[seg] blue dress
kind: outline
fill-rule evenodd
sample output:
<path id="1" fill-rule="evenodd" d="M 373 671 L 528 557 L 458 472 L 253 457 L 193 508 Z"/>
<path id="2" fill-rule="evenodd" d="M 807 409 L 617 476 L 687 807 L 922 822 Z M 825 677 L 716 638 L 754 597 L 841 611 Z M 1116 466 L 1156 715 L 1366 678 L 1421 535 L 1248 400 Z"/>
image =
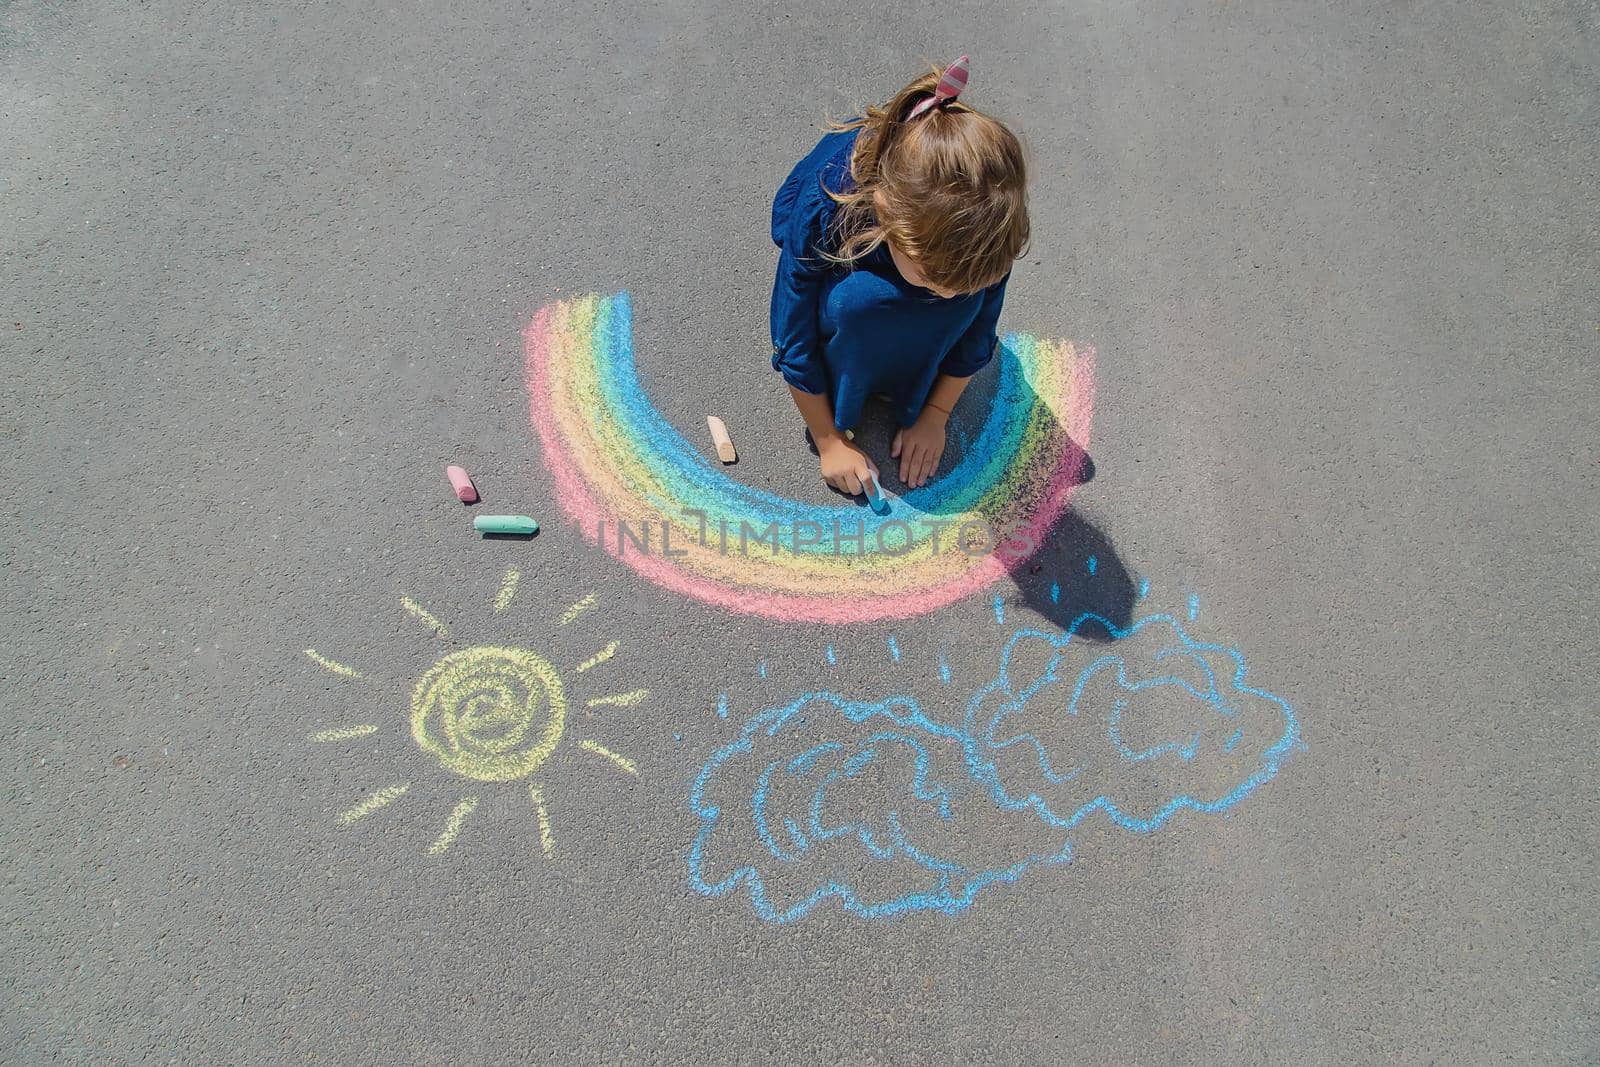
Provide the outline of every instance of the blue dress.
<path id="1" fill-rule="evenodd" d="M 832 401 L 836 427 L 853 429 L 859 422 L 864 401 L 873 393 L 887 394 L 899 425 L 909 426 L 918 416 L 938 375 L 971 376 L 990 362 L 996 347 L 996 327 L 1009 277 L 982 291 L 946 299 L 903 279 L 884 245 L 845 270 L 818 255 L 835 237 L 830 228 L 838 207 L 822 187 L 841 193 L 851 183 L 850 160 L 858 130 L 828 133 L 792 171 L 774 198 L 771 235 L 780 252 L 771 304 L 772 364 L 792 386 L 811 394 L 827 393 Z"/>

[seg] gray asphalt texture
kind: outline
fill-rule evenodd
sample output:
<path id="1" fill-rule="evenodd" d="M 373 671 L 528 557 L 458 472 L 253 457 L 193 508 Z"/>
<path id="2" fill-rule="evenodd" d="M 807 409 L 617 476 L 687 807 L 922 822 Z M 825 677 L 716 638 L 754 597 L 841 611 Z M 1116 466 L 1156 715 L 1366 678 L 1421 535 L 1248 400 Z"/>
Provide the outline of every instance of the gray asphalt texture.
<path id="1" fill-rule="evenodd" d="M 0 233 L 4 808 L 3 1047 L 14 1062 L 1373 1062 L 1593 1062 L 1600 1057 L 1596 621 L 1600 525 L 1597 10 L 1593 3 L 842 4 L 46 4 L 0 5 Z M 766 354 L 770 194 L 821 125 L 963 51 L 973 55 L 972 102 L 1016 124 L 1032 154 L 1035 245 L 1013 281 L 1003 326 L 1096 345 L 1095 471 L 1037 581 L 1080 567 L 1087 547 L 1119 585 L 1149 579 L 1149 609 L 1179 614 L 1199 595 L 1195 636 L 1242 649 L 1253 681 L 1293 704 L 1304 747 L 1228 816 L 1180 816 L 1150 835 L 1085 822 L 1073 860 L 984 891 L 966 911 L 863 920 L 826 901 L 787 926 L 760 922 L 745 891 L 708 899 L 688 886 L 694 775 L 750 714 L 819 688 L 866 700 L 910 692 L 946 718 L 988 677 L 1011 630 L 1052 623 L 1037 590 L 1003 582 L 1004 627 L 984 594 L 912 623 L 827 629 L 731 616 L 647 584 L 564 523 L 526 415 L 519 332 L 538 308 L 574 293 L 632 291 L 642 379 L 663 414 L 698 443 L 707 411 L 724 413 L 743 455 L 737 477 L 784 495 L 826 500 Z M 576 695 L 649 688 L 640 705 L 575 711 L 572 729 L 636 760 L 637 779 L 568 744 L 539 773 L 558 851 L 542 856 L 525 788 L 453 779 L 408 736 L 409 687 L 445 648 L 515 643 L 568 667 L 614 639 L 618 656 L 572 684 Z M 491 510 L 532 513 L 546 528 L 532 541 L 480 541 L 442 480 L 448 461 L 470 468 Z M 454 803 L 469 790 L 484 798 L 449 851 L 427 854 Z M 338 813 L 397 781 L 410 793 L 351 827 Z M 346 743 L 310 743 L 312 732 L 371 721 L 383 729 Z M 442 643 L 399 607 L 405 595 L 451 625 Z M 508 612 L 489 608 L 508 565 L 524 576 Z M 318 669 L 305 647 L 361 669 L 363 684 Z M 592 590 L 596 606 L 562 627 L 565 606 Z M 931 681 L 944 651 L 954 684 Z"/>

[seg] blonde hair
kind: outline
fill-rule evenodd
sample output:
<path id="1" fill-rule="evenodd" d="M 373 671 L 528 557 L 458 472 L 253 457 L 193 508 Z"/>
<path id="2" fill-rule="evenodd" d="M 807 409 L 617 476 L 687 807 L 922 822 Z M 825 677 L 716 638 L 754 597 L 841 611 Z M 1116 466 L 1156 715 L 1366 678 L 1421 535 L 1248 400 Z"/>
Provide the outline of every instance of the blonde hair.
<path id="1" fill-rule="evenodd" d="M 1015 134 L 1002 123 L 957 100 L 934 107 L 909 122 L 905 118 L 916 104 L 932 95 L 942 73 L 936 69 L 910 83 L 881 107 L 868 107 L 863 118 L 830 125 L 835 130 L 860 129 L 850 162 L 854 188 L 840 193 L 825 190 L 840 206 L 833 223 L 837 252 L 823 254 L 838 265 L 851 266 L 886 242 L 911 260 L 933 285 L 961 292 L 973 292 L 999 282 L 1026 251 L 1030 230 L 1026 201 L 1026 169 L 1022 148 Z"/>

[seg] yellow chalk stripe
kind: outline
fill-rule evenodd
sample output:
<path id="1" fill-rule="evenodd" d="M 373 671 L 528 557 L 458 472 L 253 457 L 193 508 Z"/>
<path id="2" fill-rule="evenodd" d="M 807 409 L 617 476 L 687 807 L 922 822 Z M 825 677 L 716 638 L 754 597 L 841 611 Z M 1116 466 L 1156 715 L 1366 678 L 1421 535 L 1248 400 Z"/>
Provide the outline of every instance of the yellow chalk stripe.
<path id="1" fill-rule="evenodd" d="M 649 689 L 638 689 L 627 693 L 594 698 L 590 699 L 586 702 L 588 707 L 613 706 L 631 706 L 637 704 L 646 699 L 649 694 Z"/>
<path id="2" fill-rule="evenodd" d="M 378 732 L 379 726 L 371 724 L 364 724 L 349 727 L 319 731 L 308 735 L 308 740 L 317 743 L 335 742 L 352 739 Z"/>
<path id="3" fill-rule="evenodd" d="M 402 605 L 407 612 L 430 628 L 441 639 L 448 636 L 448 629 L 443 623 L 415 601 L 408 597 L 403 596 L 401 599 Z"/>
<path id="4" fill-rule="evenodd" d="M 605 648 L 575 668 L 576 672 L 581 673 L 608 660 L 614 656 L 619 647 L 619 642 L 613 641 Z"/>
<path id="5" fill-rule="evenodd" d="M 339 675 L 355 679 L 360 679 L 364 677 L 360 672 L 355 669 L 322 656 L 315 649 L 304 649 L 306 655 L 326 670 Z"/>
<path id="6" fill-rule="evenodd" d="M 338 820 L 341 824 L 350 825 L 399 798 L 409 790 L 409 784 L 401 784 L 380 789 L 363 801 L 339 815 Z"/>
<path id="7" fill-rule="evenodd" d="M 595 593 L 589 593 L 567 609 L 560 621 L 560 625 L 568 625 L 595 603 Z"/>
<path id="8" fill-rule="evenodd" d="M 540 841 L 543 853 L 547 860 L 553 858 L 554 843 L 544 799 L 541 788 L 536 784 L 530 783 L 529 789 L 531 798 L 536 810 Z"/>
<path id="9" fill-rule="evenodd" d="M 494 602 L 494 612 L 503 613 L 510 605 L 516 593 L 520 579 L 520 572 L 514 569 L 508 569 L 504 577 Z"/>
<path id="10" fill-rule="evenodd" d="M 580 742 L 580 747 L 610 760 L 630 775 L 637 776 L 638 772 L 636 764 L 631 760 L 591 740 L 584 740 Z"/>
<path id="11" fill-rule="evenodd" d="M 428 849 L 428 855 L 438 855 L 448 850 L 460 831 L 466 819 L 477 807 L 480 799 L 476 796 L 466 796 L 456 805 L 448 817 L 445 826 L 437 839 Z"/>

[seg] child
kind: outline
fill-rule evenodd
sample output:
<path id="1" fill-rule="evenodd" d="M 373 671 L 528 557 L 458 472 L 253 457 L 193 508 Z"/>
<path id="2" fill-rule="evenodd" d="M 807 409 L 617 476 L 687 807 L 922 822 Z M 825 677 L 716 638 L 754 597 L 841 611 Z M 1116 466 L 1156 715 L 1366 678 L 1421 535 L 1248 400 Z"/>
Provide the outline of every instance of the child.
<path id="1" fill-rule="evenodd" d="M 781 249 L 771 306 L 773 365 L 786 379 L 819 457 L 823 479 L 841 493 L 861 494 L 865 478 L 877 479 L 877 466 L 843 432 L 856 425 L 868 395 L 887 394 L 899 426 L 891 450 L 904 485 L 920 488 L 934 474 L 944 451 L 947 419 L 972 375 L 989 363 L 997 346 L 996 327 L 1012 262 L 1022 254 L 1029 238 L 1024 161 L 1019 141 L 1006 126 L 957 100 L 967 81 L 968 57 L 964 56 L 940 75 L 932 72 L 910 83 L 882 108 L 868 108 L 865 117 L 834 127 L 794 169 L 775 196 L 772 238 Z"/>

